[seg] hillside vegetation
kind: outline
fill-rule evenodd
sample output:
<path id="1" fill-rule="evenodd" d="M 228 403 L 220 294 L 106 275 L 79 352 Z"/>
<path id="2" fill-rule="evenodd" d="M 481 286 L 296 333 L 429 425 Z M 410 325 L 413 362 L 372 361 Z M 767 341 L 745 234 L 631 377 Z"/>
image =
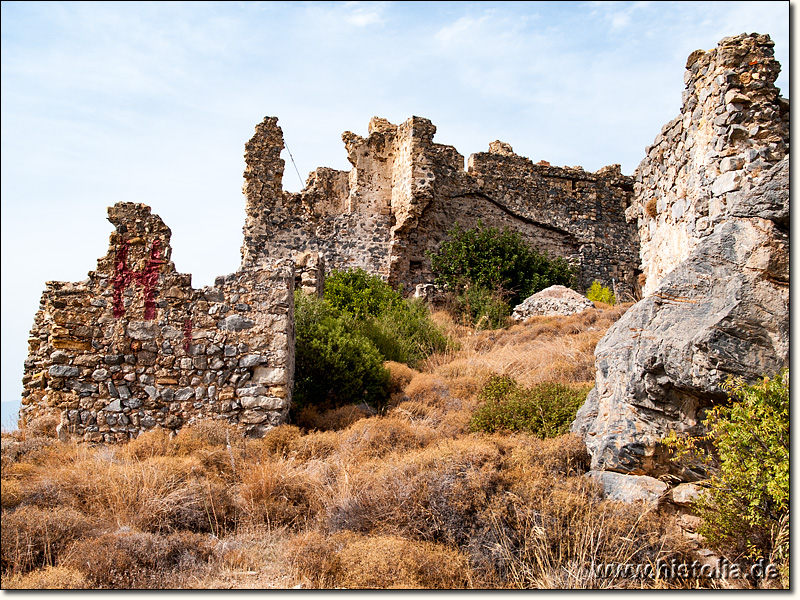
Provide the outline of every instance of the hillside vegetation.
<path id="1" fill-rule="evenodd" d="M 56 420 L 44 417 L 2 437 L 2 533 L 0 555 L 3 588 L 613 588 L 724 587 L 751 585 L 747 580 L 663 579 L 603 575 L 595 565 L 693 563 L 697 545 L 681 532 L 674 512 L 602 499 L 600 484 L 584 476 L 590 464 L 585 444 L 568 429 L 594 381 L 594 348 L 605 332 L 630 306 L 596 303 L 596 308 L 568 317 L 538 317 L 499 329 L 481 331 L 457 305 L 431 315 L 428 306 L 403 299 L 377 278 L 358 272 L 335 273 L 323 299 L 297 297 L 297 377 L 291 423 L 272 429 L 261 439 L 248 439 L 226 421 L 205 421 L 184 427 L 176 436 L 157 428 L 122 446 L 63 443 L 55 435 Z M 784 497 L 765 490 L 781 502 L 779 558 L 788 584 L 788 470 Z M 768 549 L 772 541 L 762 519 L 756 523 Z M 730 545 L 732 530 L 716 528 L 717 537 Z M 715 495 L 712 510 L 730 497 Z M 788 408 L 788 391 L 775 406 Z M 737 506 L 725 503 L 728 517 Z"/>
<path id="2" fill-rule="evenodd" d="M 246 439 L 224 422 L 206 422 L 187 427 L 172 439 L 165 431 L 152 431 L 121 447 L 60 443 L 52 437 L 54 423 L 40 423 L 26 431 L 3 435 L 2 472 L 2 588 L 247 588 L 282 587 L 415 588 L 638 587 L 656 582 L 595 578 L 591 562 L 650 562 L 669 557 L 688 558 L 688 544 L 676 534 L 670 518 L 640 507 L 601 500 L 598 487 L 582 476 L 589 464 L 583 443 L 569 433 L 546 439 L 527 432 L 476 432 L 472 418 L 486 402 L 482 391 L 494 376 L 503 376 L 524 389 L 554 382 L 584 393 L 593 376 L 593 347 L 609 325 L 623 313 L 625 307 L 600 309 L 569 317 L 542 317 L 498 331 L 478 332 L 456 324 L 443 312 L 433 318 L 460 346 L 431 356 L 415 368 L 388 362 L 390 399 L 381 414 L 371 416 L 364 406 L 347 405 L 316 413 L 316 427 L 280 426 L 261 439 Z"/>

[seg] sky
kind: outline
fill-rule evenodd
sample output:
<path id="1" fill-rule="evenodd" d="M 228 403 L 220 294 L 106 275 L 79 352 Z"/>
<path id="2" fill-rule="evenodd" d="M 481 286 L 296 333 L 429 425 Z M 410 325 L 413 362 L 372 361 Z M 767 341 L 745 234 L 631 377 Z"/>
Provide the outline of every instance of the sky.
<path id="1" fill-rule="evenodd" d="M 789 97 L 789 2 L 67 2 L 2 2 L 0 23 L 2 246 L 2 426 L 12 428 L 19 402 L 28 335 L 45 281 L 82 281 L 106 252 L 111 228 L 105 208 L 119 201 L 144 202 L 172 229 L 173 261 L 179 271 L 192 274 L 195 288 L 238 269 L 244 219 L 243 148 L 264 116 L 277 116 L 300 177 L 285 152 L 284 190 L 299 191 L 308 173 L 321 166 L 350 170 L 340 134 L 348 130 L 364 136 L 373 115 L 399 123 L 414 115 L 428 118 L 438 127 L 434 141 L 455 146 L 465 158 L 497 139 L 511 144 L 517 154 L 559 166 L 582 166 L 590 172 L 617 162 L 631 176 L 663 124 L 679 114 L 686 58 L 695 49 L 712 49 L 722 37 L 754 32 L 771 34 L 783 70 L 776 84 Z"/>

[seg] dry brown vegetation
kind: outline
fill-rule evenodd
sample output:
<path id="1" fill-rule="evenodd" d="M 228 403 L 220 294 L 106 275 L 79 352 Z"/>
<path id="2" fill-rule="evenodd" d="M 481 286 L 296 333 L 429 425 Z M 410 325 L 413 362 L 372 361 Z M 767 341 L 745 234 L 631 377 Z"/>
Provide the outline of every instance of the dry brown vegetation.
<path id="1" fill-rule="evenodd" d="M 65 444 L 40 435 L 51 427 L 2 435 L 2 588 L 254 588 L 278 587 L 355 588 L 544 588 L 661 587 L 665 582 L 595 578 L 591 562 L 648 562 L 675 557 L 690 560 L 690 550 L 669 516 L 641 507 L 602 500 L 596 484 L 582 476 L 589 467 L 584 443 L 571 434 L 544 441 L 526 434 L 469 434 L 468 420 L 479 405 L 478 393 L 492 374 L 509 375 L 525 386 L 541 382 L 584 383 L 593 380 L 593 349 L 604 332 L 625 310 L 625 306 L 591 311 L 571 317 L 542 317 L 498 331 L 477 332 L 455 325 L 444 313 L 435 316 L 459 340 L 460 350 L 430 358 L 419 371 L 392 363 L 391 401 L 384 415 L 373 415 L 354 406 L 321 413 L 307 410 L 298 424 L 278 427 L 259 440 L 246 439 L 224 422 L 207 422 L 185 428 L 173 438 L 163 431 L 151 431 L 122 447 Z"/>

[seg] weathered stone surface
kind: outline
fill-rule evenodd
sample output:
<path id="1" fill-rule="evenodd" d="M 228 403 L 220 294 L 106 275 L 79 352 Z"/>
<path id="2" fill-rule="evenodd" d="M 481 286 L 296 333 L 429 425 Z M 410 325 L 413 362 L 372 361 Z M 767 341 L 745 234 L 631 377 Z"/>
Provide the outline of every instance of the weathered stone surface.
<path id="1" fill-rule="evenodd" d="M 669 488 L 667 484 L 657 479 L 647 476 L 639 476 L 606 471 L 589 471 L 585 476 L 598 481 L 603 487 L 603 495 L 604 499 L 626 502 L 642 502 L 649 505 L 656 505 Z"/>
<path id="2" fill-rule="evenodd" d="M 559 285 L 554 285 L 534 294 L 515 307 L 511 315 L 514 320 L 523 321 L 533 316 L 546 315 L 569 315 L 576 314 L 588 309 L 594 308 L 594 304 L 587 298 L 567 287 Z"/>
<path id="3" fill-rule="evenodd" d="M 256 324 L 253 320 L 241 315 L 236 314 L 227 317 L 218 323 L 219 328 L 230 331 L 240 331 L 251 328 Z"/>
<path id="4" fill-rule="evenodd" d="M 80 370 L 76 367 L 68 365 L 58 364 L 59 365 L 54 365 L 49 368 L 48 373 L 52 377 L 60 378 L 75 377 L 80 374 Z"/>
<path id="5" fill-rule="evenodd" d="M 789 365 L 789 232 L 777 222 L 759 217 L 729 217 L 704 238 L 686 260 L 665 277 L 652 294 L 632 307 L 612 326 L 596 348 L 597 381 L 573 425 L 573 430 L 583 435 L 592 457 L 592 468 L 657 475 L 669 472 L 686 480 L 698 480 L 706 475 L 699 467 L 673 465 L 658 441 L 672 431 L 693 435 L 703 435 L 702 419 L 707 408 L 727 397 L 720 385 L 730 376 L 739 376 L 752 381 Z M 789 193 L 788 169 L 780 162 L 763 181 L 768 190 L 758 188 L 738 199 L 741 214 L 753 214 L 770 197 L 768 216 L 788 215 Z M 777 206 L 778 197 L 783 199 L 784 208 Z"/>
<path id="6" fill-rule="evenodd" d="M 690 508 L 703 492 L 703 489 L 699 486 L 693 483 L 682 483 L 673 488 L 670 492 L 670 499 L 672 502 L 681 506 Z"/>

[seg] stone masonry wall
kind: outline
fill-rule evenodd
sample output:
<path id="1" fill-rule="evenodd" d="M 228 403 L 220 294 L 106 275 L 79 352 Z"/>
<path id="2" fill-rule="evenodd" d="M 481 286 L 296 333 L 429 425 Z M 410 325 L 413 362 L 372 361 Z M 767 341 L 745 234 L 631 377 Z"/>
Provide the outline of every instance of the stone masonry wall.
<path id="1" fill-rule="evenodd" d="M 773 85 L 781 68 L 773 56 L 773 43 L 768 35 L 743 34 L 722 39 L 716 48 L 706 52 L 699 50 L 690 55 L 687 62 L 681 114 L 663 127 L 635 174 L 635 203 L 628 211 L 628 217 L 637 222 L 641 244 L 641 262 L 646 281 L 643 293 L 650 294 L 664 277 L 686 258 L 703 238 L 713 233 L 715 226 L 727 219 L 735 199 L 755 187 L 762 175 L 789 153 L 789 102 L 779 96 L 779 90 Z"/>
<path id="2" fill-rule="evenodd" d="M 198 419 L 222 419 L 240 426 L 250 435 L 261 435 L 269 428 L 285 421 L 290 406 L 294 372 L 294 265 L 289 259 L 260 260 L 258 265 L 217 279 L 214 286 L 193 290 L 190 275 L 178 273 L 170 259 L 170 229 L 143 204 L 121 203 L 109 208 L 109 219 L 116 229 L 110 238 L 110 249 L 85 281 L 78 283 L 47 282 L 31 333 L 23 381 L 24 386 L 20 424 L 52 410 L 61 412 L 60 437 L 77 436 L 87 441 L 124 441 L 157 426 L 173 431 Z"/>
<path id="3" fill-rule="evenodd" d="M 633 200 L 633 179 L 622 175 L 617 164 L 589 174 L 579 167 L 557 168 L 516 155 L 508 144 L 492 142 L 489 152 L 472 155 L 465 171 L 463 157 L 453 147 L 432 142 L 436 128 L 429 120 L 414 116 L 398 126 L 376 117 L 371 120 L 367 139 L 346 131 L 343 138 L 353 169 L 348 173 L 320 167 L 308 177 L 305 189 L 296 194 L 284 192 L 280 185 L 284 164 L 280 156 L 284 138 L 275 118 L 270 116 L 257 126 L 255 136 L 247 143 L 245 181 L 246 209 L 245 240 L 242 251 L 244 268 L 256 264 L 265 256 L 297 257 L 309 252 L 320 253 L 328 270 L 361 267 L 411 291 L 419 284 L 432 283 L 429 255 L 457 222 L 466 228 L 478 224 L 515 229 L 531 244 L 554 255 L 565 257 L 578 267 L 578 286 L 586 290 L 595 278 L 605 285 L 615 285 L 620 294 L 633 296 L 637 292 L 638 242 L 636 227 L 624 217 Z"/>

